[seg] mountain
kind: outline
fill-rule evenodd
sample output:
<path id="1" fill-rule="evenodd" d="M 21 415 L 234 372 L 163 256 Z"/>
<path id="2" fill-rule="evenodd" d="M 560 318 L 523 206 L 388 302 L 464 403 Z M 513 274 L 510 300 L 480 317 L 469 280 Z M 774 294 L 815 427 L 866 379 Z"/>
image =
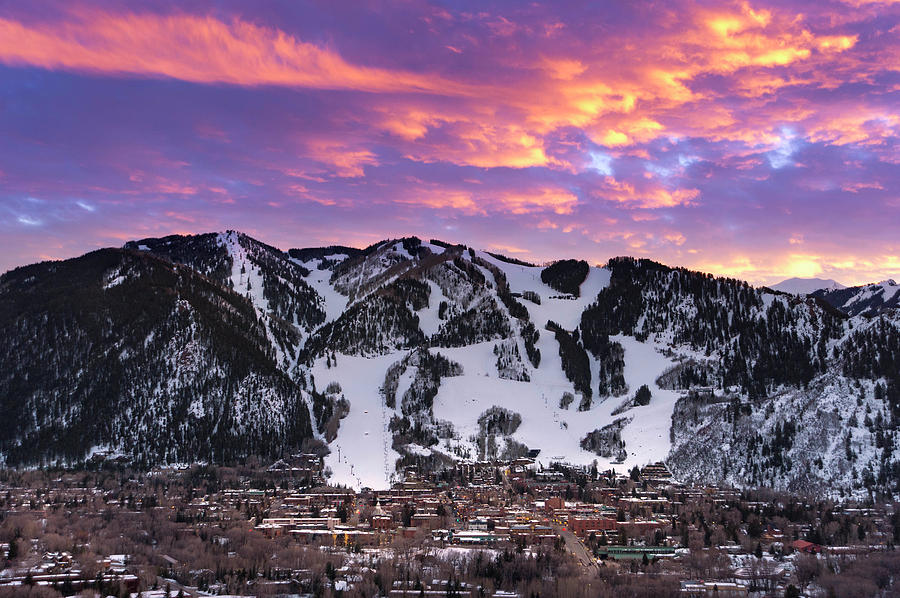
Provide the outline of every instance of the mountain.
<path id="1" fill-rule="evenodd" d="M 107 248 L 65 262 L 47 262 L 13 270 L 0 277 L 0 334 L 5 339 L 0 350 L 0 450 L 7 465 L 80 461 L 98 449 L 111 449 L 128 455 L 139 464 L 204 460 L 228 460 L 251 453 L 273 455 L 311 435 L 310 416 L 303 387 L 277 367 L 275 350 L 250 301 L 195 270 L 162 259 L 149 253 Z"/>
<path id="2" fill-rule="evenodd" d="M 560 260 L 545 268 L 460 245 L 412 237 L 382 241 L 363 249 L 338 246 L 282 250 L 230 230 L 224 233 L 144 239 L 70 260 L 18 268 L 0 277 L 0 332 L 9 340 L 0 351 L 0 407 L 10 415 L 0 426 L 0 456 L 6 464 L 76 463 L 102 447 L 143 465 L 200 460 L 231 462 L 252 455 L 273 458 L 302 449 L 324 453 L 333 481 L 381 488 L 408 466 L 440 470 L 458 459 L 510 458 L 534 452 L 543 465 L 558 461 L 623 469 L 663 459 L 678 478 L 830 495 L 885 496 L 900 494 L 900 461 L 896 458 L 900 423 L 900 316 L 882 305 L 875 315 L 849 313 L 827 297 L 787 295 L 742 282 L 623 256 L 598 267 L 576 259 Z"/>
<path id="3" fill-rule="evenodd" d="M 877 283 L 842 289 L 825 289 L 814 292 L 813 296 L 821 298 L 834 307 L 851 316 L 863 315 L 874 316 L 892 310 L 900 309 L 900 286 L 892 279 Z"/>
<path id="4" fill-rule="evenodd" d="M 809 278 L 790 278 L 770 286 L 771 289 L 790 294 L 806 295 L 814 293 L 815 291 L 824 290 L 832 291 L 846 288 L 845 286 L 831 279 Z"/>

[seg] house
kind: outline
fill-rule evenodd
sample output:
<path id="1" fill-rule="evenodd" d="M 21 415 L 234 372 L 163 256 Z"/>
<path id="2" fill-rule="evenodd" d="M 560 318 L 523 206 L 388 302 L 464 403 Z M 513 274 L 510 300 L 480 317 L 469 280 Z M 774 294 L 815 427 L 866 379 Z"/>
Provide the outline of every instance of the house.
<path id="1" fill-rule="evenodd" d="M 824 548 L 820 545 L 808 541 L 802 540 L 797 540 L 791 543 L 791 547 L 795 550 L 806 553 L 811 554 L 819 554 L 823 552 Z"/>

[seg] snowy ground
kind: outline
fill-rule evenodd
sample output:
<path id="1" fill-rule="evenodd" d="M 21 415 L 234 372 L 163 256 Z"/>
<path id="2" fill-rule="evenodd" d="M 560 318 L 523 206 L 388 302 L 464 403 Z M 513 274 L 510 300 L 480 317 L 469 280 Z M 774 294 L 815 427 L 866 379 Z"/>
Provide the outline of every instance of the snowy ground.
<path id="1" fill-rule="evenodd" d="M 582 312 L 589 305 L 595 301 L 598 293 L 609 285 L 610 271 L 605 268 L 591 267 L 587 277 L 580 287 L 580 298 L 560 298 L 560 293 L 542 282 L 540 276 L 542 268 L 516 265 L 501 261 L 484 252 L 477 252 L 478 256 L 498 267 L 504 272 L 512 292 L 519 293 L 529 290 L 536 292 L 541 297 L 541 306 L 523 299 L 521 303 L 527 307 L 531 318 L 537 328 L 542 329 L 548 320 L 553 320 L 567 330 L 571 330 L 579 325 Z"/>
<path id="2" fill-rule="evenodd" d="M 647 384 L 653 396 L 648 406 L 635 406 L 624 415 L 634 415 L 633 421 L 624 428 L 622 435 L 629 455 L 625 465 L 630 467 L 664 459 L 670 450 L 670 436 L 671 418 L 675 404 L 682 394 L 677 391 L 661 389 L 655 384 L 656 378 L 675 363 L 662 355 L 653 344 L 637 342 L 633 337 L 616 336 L 610 338 L 621 344 L 625 349 L 625 376 L 632 396 L 640 385 Z M 621 402 L 617 399 L 610 399 L 604 405 L 604 410 L 611 411 Z"/>
<path id="3" fill-rule="evenodd" d="M 563 392 L 574 392 L 560 367 L 558 354 L 546 355 L 530 383 L 499 379 L 493 366 L 492 342 L 462 348 L 434 350 L 463 365 L 464 376 L 443 379 L 434 407 L 435 418 L 453 422 L 462 444 L 478 432 L 478 417 L 488 408 L 495 405 L 517 412 L 522 416 L 522 424 L 512 437 L 532 448 L 540 448 L 539 462 L 546 466 L 552 460 L 564 460 L 572 463 L 589 464 L 597 458 L 600 467 L 612 466 L 610 461 L 580 448 L 580 441 L 586 434 L 617 419 L 610 414 L 626 397 L 611 398 L 584 412 L 577 411 L 577 400 L 567 410 L 559 409 L 559 400 Z M 672 364 L 650 344 L 640 343 L 629 337 L 614 337 L 625 349 L 625 376 L 632 393 L 642 384 L 647 384 L 653 395 L 649 405 L 633 408 L 622 415 L 635 417 L 622 431 L 629 457 L 620 467 L 630 467 L 664 459 L 670 449 L 669 434 L 672 412 L 680 393 L 657 388 L 654 380 Z"/>
<path id="4" fill-rule="evenodd" d="M 321 260 L 315 259 L 304 262 L 291 257 L 293 262 L 309 270 L 310 274 L 304 279 L 324 300 L 324 308 L 326 315 L 326 322 L 332 321 L 339 317 L 348 305 L 348 298 L 336 291 L 330 282 L 332 271 L 327 269 L 322 271 L 318 269 Z M 342 254 L 328 256 L 329 261 L 335 261 L 348 256 Z"/>
<path id="5" fill-rule="evenodd" d="M 218 238 L 219 245 L 224 246 L 232 259 L 232 270 L 230 278 L 234 291 L 248 298 L 264 324 L 267 336 L 276 353 L 276 361 L 287 371 L 295 365 L 296 361 L 285 353 L 283 348 L 277 341 L 277 337 L 273 334 L 269 320 L 270 309 L 268 300 L 264 297 L 264 286 L 262 273 L 258 266 L 251 261 L 236 232 L 232 231 L 227 233 L 219 233 Z"/>
<path id="6" fill-rule="evenodd" d="M 403 352 L 372 358 L 338 355 L 337 367 L 327 368 L 324 359 L 318 360 L 312 370 L 317 388 L 323 389 L 334 380 L 341 385 L 345 397 L 350 403 L 350 412 L 341 422 L 337 439 L 330 444 L 332 453 L 326 457 L 326 465 L 333 471 L 332 482 L 348 485 L 358 489 L 365 486 L 377 489 L 389 488 L 395 462 L 401 456 L 391 448 L 392 439 L 387 426 L 391 416 L 390 411 L 385 408 L 379 390 L 384 381 L 385 372 L 392 363 L 403 357 Z"/>
<path id="7" fill-rule="evenodd" d="M 650 344 L 640 343 L 629 337 L 615 337 L 625 347 L 626 379 L 632 392 L 642 384 L 648 384 L 653 394 L 650 405 L 633 408 L 624 414 L 634 418 L 622 431 L 629 457 L 623 464 L 612 465 L 611 461 L 581 449 L 580 441 L 588 433 L 617 419 L 610 414 L 626 397 L 599 402 L 588 412 L 576 411 L 577 401 L 566 410 L 558 408 L 562 392 L 574 390 L 559 367 L 559 358 L 545 360 L 531 382 L 520 382 L 498 378 L 491 342 L 460 348 L 431 349 L 464 366 L 464 375 L 444 378 L 434 404 L 434 419 L 451 421 L 459 438 L 450 445 L 459 443 L 477 453 L 477 449 L 468 439 L 478 433 L 478 416 L 495 404 L 519 413 L 523 423 L 512 437 L 532 448 L 541 448 L 539 460 L 545 467 L 552 459 L 587 465 L 596 459 L 600 467 L 628 468 L 664 459 L 669 451 L 669 432 L 672 411 L 679 396 L 678 392 L 659 389 L 653 380 L 672 364 Z M 338 381 L 350 403 L 350 413 L 341 423 L 337 439 L 330 444 L 332 452 L 325 460 L 333 472 L 332 481 L 355 487 L 385 488 L 389 485 L 394 464 L 400 455 L 391 448 L 391 436 L 387 426 L 393 411 L 384 407 L 379 390 L 388 366 L 404 357 L 404 351 L 374 358 L 338 355 L 338 366 L 329 369 L 321 359 L 313 369 L 317 387 L 324 388 L 330 381 Z M 399 379 L 398 400 L 409 385 L 413 373 L 410 369 Z"/>

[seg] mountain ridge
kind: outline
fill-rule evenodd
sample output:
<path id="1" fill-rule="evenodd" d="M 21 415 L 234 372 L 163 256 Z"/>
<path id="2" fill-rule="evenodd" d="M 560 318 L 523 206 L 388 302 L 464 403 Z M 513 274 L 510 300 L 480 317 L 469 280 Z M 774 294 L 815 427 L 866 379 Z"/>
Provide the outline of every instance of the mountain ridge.
<path id="1" fill-rule="evenodd" d="M 900 417 L 898 317 L 889 300 L 863 314 L 846 314 L 835 297 L 782 295 L 738 281 L 633 258 L 614 258 L 601 267 L 566 259 L 541 267 L 459 245 L 410 237 L 381 241 L 361 250 L 338 246 L 282 251 L 236 231 L 133 240 L 112 255 L 174 273 L 159 285 L 159 275 L 98 264 L 90 272 L 92 300 L 82 307 L 86 314 L 108 310 L 117 286 L 130 285 L 135 293 L 166 290 L 176 296 L 201 286 L 209 314 L 182 321 L 173 302 L 147 320 L 174 338 L 198 339 L 196 364 L 209 360 L 224 374 L 196 375 L 166 355 L 172 351 L 141 349 L 116 318 L 103 342 L 122 345 L 156 367 L 149 373 L 131 370 L 117 385 L 107 384 L 102 398 L 123 408 L 126 418 L 107 408 L 112 425 L 82 426 L 80 434 L 142 463 L 239 458 L 258 453 L 271 458 L 300 448 L 322 452 L 335 480 L 357 486 L 386 484 L 408 466 L 442 468 L 461 458 L 510 457 L 535 449 L 544 464 L 558 458 L 586 465 L 631 466 L 662 459 L 684 479 L 766 486 L 814 493 L 887 494 L 897 491 L 897 423 Z M 72 428 L 63 407 L 69 401 L 99 401 L 59 383 L 48 399 L 30 378 L 15 375 L 22 368 L 49 375 L 30 353 L 8 352 L 0 356 L 9 374 L 0 381 L 0 403 L 14 405 L 13 388 L 34 409 L 49 404 L 45 419 L 30 417 L 36 437 L 0 428 L 0 454 L 6 463 L 76 462 L 90 453 L 83 442 L 64 455 L 39 430 Z M 207 305 L 238 306 L 244 315 L 228 328 L 236 361 L 255 339 L 266 359 L 245 366 L 246 376 L 226 372 L 204 323 L 218 312 Z M 0 276 L 0 298 L 24 302 L 29 275 L 50 284 L 70 260 L 16 269 Z M 815 430 L 793 430 L 786 442 L 783 422 L 796 421 L 817 426 L 826 410 L 841 444 L 815 444 Z M 229 455 L 211 453 L 190 430 L 196 420 L 232 439 Z M 64 366 L 61 379 L 88 386 L 98 377 L 88 357 Z M 514 431 L 482 426 L 480 417 L 508 411 L 522 422 Z M 7 309 L 0 326 L 23 343 L 21 316 Z M 47 352 L 57 361 L 70 350 L 62 332 L 46 341 Z M 740 447 L 741 454 L 725 458 L 711 450 L 696 450 L 704 444 Z M 140 410 L 169 414 L 152 422 L 138 418 Z M 239 379 L 267 382 L 241 394 Z M 39 317 L 55 323 L 59 315 L 48 307 Z M 132 436 L 122 432 L 129 423 L 139 428 Z M 162 405 L 183 405 L 170 413 Z"/>

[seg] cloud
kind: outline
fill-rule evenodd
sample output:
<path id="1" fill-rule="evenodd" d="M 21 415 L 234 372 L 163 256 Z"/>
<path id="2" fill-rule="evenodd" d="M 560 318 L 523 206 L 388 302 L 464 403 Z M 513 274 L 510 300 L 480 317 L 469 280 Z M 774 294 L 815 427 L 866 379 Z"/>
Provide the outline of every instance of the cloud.
<path id="1" fill-rule="evenodd" d="M 364 167 L 379 164 L 375 154 L 367 149 L 348 146 L 336 140 L 317 140 L 309 144 L 309 155 L 318 161 L 324 163 L 333 174 L 340 177 L 362 177 L 365 173 Z"/>
<path id="2" fill-rule="evenodd" d="M 695 204 L 701 192 L 696 188 L 686 189 L 678 188 L 671 190 L 663 186 L 650 182 L 642 181 L 636 185 L 627 181 L 622 181 L 607 175 L 598 189 L 594 191 L 595 196 L 602 199 L 641 208 L 668 208 Z"/>
<path id="3" fill-rule="evenodd" d="M 249 86 L 270 85 L 305 87 L 321 89 L 350 89 L 371 92 L 462 92 L 463 88 L 450 81 L 409 72 L 351 64 L 334 50 L 301 40 L 278 29 L 262 27 L 235 17 L 227 20 L 181 13 L 160 15 L 147 12 L 118 14 L 93 10 L 75 10 L 62 16 L 62 20 L 30 23 L 0 17 L 0 61 L 12 65 L 24 64 L 44 68 L 91 72 L 169 77 L 197 83 L 224 83 Z"/>
<path id="4" fill-rule="evenodd" d="M 470 245 L 529 248 L 535 260 L 577 254 L 601 262 L 611 255 L 631 253 L 764 282 L 780 273 L 817 271 L 842 280 L 896 275 L 885 256 L 897 255 L 900 136 L 900 16 L 896 4 L 851 0 L 841 4 L 769 1 L 574 4 L 520 3 L 469 8 L 418 3 L 324 4 L 300 10 L 291 3 L 260 7 L 201 1 L 185 5 L 47 0 L 40 10 L 22 2 L 0 10 L 0 72 L 4 82 L 0 128 L 4 132 L 0 227 L 17 249 L 4 258 L 12 265 L 49 252 L 44 237 L 70 252 L 123 236 L 235 227 L 257 230 L 261 238 L 293 243 L 371 241 L 383 236 L 449 234 Z"/>
<path id="5" fill-rule="evenodd" d="M 500 207 L 514 214 L 526 214 L 549 211 L 558 214 L 571 214 L 578 203 L 577 195 L 569 191 L 556 188 L 545 187 L 540 189 L 504 192 L 498 198 Z"/>
<path id="6" fill-rule="evenodd" d="M 31 227 L 40 226 L 44 223 L 40 220 L 26 215 L 19 215 L 16 221 L 23 225 Z"/>

